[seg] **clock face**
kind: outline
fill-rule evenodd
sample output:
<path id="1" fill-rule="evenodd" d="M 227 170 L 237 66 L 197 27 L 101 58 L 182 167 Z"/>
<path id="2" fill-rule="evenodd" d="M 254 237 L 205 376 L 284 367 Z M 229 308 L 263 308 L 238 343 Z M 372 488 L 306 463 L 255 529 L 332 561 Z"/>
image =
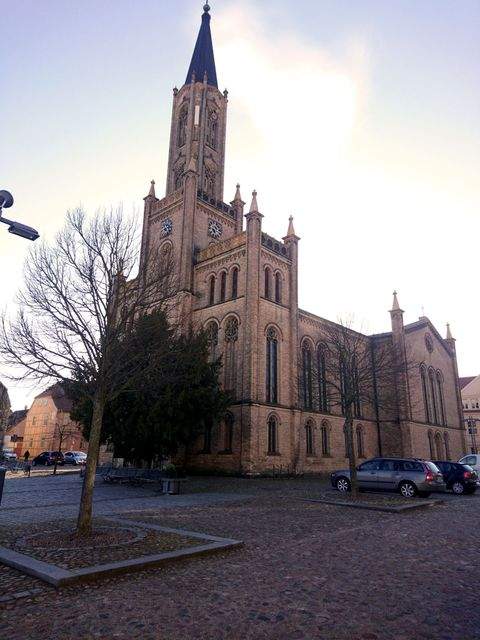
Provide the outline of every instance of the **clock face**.
<path id="1" fill-rule="evenodd" d="M 223 229 L 222 230 L 222 225 L 218 222 L 214 220 L 209 220 L 208 227 L 208 234 L 215 239 L 219 239 L 222 235 Z"/>
<path id="2" fill-rule="evenodd" d="M 166 218 L 162 223 L 161 232 L 162 233 L 162 237 L 165 237 L 171 234 L 173 229 L 173 224 L 171 219 L 170 218 Z"/>

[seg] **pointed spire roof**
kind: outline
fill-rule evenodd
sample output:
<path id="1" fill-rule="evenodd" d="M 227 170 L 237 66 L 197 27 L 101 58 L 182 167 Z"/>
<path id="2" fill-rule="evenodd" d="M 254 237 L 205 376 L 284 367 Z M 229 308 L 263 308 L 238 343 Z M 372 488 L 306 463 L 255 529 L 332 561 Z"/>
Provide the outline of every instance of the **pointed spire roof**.
<path id="1" fill-rule="evenodd" d="M 236 186 L 236 191 L 235 196 L 233 202 L 243 201 L 242 200 L 240 190 L 240 185 L 238 182 Z"/>
<path id="2" fill-rule="evenodd" d="M 257 193 L 257 192 L 255 189 L 252 193 L 252 200 L 250 208 L 250 213 L 257 212 L 258 212 Z"/>
<path id="3" fill-rule="evenodd" d="M 289 220 L 289 224 L 287 233 L 287 237 L 290 236 L 296 236 L 293 223 L 293 219 L 294 219 L 292 215 L 290 215 Z"/>
<path id="4" fill-rule="evenodd" d="M 191 61 L 186 80 L 186 84 L 191 84 L 193 73 L 197 81 L 202 82 L 206 73 L 208 85 L 218 88 L 215 61 L 210 26 L 210 7 L 207 2 L 204 6 L 204 12 L 202 16 L 202 22 Z"/>
<path id="5" fill-rule="evenodd" d="M 454 340 L 454 339 L 451 332 L 450 324 L 448 323 L 446 324 L 447 328 L 446 339 L 449 340 Z"/>
<path id="6" fill-rule="evenodd" d="M 153 180 L 152 179 L 150 188 L 149 193 L 148 195 L 154 198 L 156 197 L 155 190 L 155 181 Z"/>
<path id="7" fill-rule="evenodd" d="M 397 296 L 397 292 L 396 289 L 393 293 L 393 300 L 392 311 L 395 311 L 400 310 L 400 307 Z"/>

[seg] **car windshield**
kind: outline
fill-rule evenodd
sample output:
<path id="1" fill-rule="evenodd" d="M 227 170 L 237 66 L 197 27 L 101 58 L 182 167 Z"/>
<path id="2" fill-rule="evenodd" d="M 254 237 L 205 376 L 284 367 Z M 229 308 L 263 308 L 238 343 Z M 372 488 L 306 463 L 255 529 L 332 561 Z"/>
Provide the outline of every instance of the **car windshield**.
<path id="1" fill-rule="evenodd" d="M 440 471 L 440 469 L 434 463 L 430 461 L 426 461 L 425 463 L 429 469 L 435 473 L 439 473 Z"/>

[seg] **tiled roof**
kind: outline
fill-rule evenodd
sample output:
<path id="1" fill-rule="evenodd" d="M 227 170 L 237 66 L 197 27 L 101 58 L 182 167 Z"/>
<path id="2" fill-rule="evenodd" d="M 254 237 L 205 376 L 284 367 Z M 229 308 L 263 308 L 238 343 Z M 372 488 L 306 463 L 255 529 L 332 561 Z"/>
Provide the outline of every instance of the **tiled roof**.
<path id="1" fill-rule="evenodd" d="M 72 405 L 72 401 L 67 397 L 63 388 L 59 383 L 56 383 L 34 398 L 51 397 L 59 411 L 70 412 Z"/>

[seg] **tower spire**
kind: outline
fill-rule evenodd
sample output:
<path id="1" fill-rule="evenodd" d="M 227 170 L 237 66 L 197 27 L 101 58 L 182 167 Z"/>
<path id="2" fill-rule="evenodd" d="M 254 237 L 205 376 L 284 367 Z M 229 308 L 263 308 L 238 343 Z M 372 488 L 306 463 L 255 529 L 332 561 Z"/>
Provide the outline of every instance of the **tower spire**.
<path id="1" fill-rule="evenodd" d="M 190 66 L 188 70 L 185 84 L 191 83 L 193 76 L 197 81 L 202 82 L 205 76 L 209 85 L 218 88 L 215 62 L 211 32 L 210 27 L 210 7 L 207 2 L 203 8 L 202 22 L 191 61 Z"/>

